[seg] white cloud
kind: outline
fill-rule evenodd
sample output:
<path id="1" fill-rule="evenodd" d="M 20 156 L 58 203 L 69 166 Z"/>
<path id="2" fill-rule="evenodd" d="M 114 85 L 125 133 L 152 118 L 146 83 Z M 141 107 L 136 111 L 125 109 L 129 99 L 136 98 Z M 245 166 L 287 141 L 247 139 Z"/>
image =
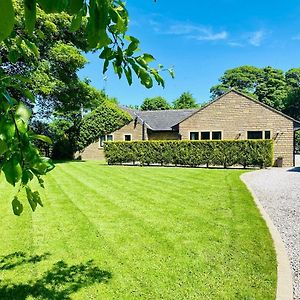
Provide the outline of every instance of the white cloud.
<path id="1" fill-rule="evenodd" d="M 202 41 L 210 41 L 223 40 L 227 39 L 228 35 L 229 34 L 225 31 L 214 31 L 212 28 L 200 25 L 194 25 L 183 23 L 179 23 L 170 25 L 167 29 L 161 31 L 161 33 L 162 33 L 170 35 L 175 35 L 184 36 L 190 39 L 192 39 Z"/>
<path id="2" fill-rule="evenodd" d="M 259 47 L 264 39 L 266 34 L 263 30 L 259 30 L 259 31 L 252 32 L 249 37 L 248 40 L 249 44 L 250 44 L 256 47 Z"/>
<path id="3" fill-rule="evenodd" d="M 229 41 L 228 44 L 229 46 L 234 47 L 244 47 L 244 45 L 242 43 L 233 41 Z"/>

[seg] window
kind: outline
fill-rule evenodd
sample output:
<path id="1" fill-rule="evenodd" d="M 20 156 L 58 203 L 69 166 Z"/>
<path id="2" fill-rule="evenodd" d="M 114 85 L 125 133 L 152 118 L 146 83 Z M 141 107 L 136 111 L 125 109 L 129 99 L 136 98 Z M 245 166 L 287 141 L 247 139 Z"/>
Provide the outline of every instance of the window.
<path id="1" fill-rule="evenodd" d="M 271 132 L 269 131 L 265 131 L 265 139 L 271 139 Z"/>
<path id="2" fill-rule="evenodd" d="M 127 141 L 131 141 L 131 135 L 129 134 L 125 134 L 124 136 L 124 140 Z"/>
<path id="3" fill-rule="evenodd" d="M 215 131 L 213 132 L 212 133 L 212 140 L 221 140 L 222 138 L 222 132 L 220 131 Z"/>
<path id="4" fill-rule="evenodd" d="M 190 140 L 199 140 L 199 132 L 190 132 Z"/>
<path id="5" fill-rule="evenodd" d="M 263 139 L 263 132 L 261 131 L 248 131 L 247 134 L 247 139 Z"/>
<path id="6" fill-rule="evenodd" d="M 210 132 L 209 131 L 207 132 L 201 132 L 201 140 L 210 140 Z"/>
<path id="7" fill-rule="evenodd" d="M 106 135 L 100 136 L 99 142 L 99 146 L 102 147 L 104 146 L 104 142 L 107 141 L 113 141 L 113 135 L 111 134 Z"/>

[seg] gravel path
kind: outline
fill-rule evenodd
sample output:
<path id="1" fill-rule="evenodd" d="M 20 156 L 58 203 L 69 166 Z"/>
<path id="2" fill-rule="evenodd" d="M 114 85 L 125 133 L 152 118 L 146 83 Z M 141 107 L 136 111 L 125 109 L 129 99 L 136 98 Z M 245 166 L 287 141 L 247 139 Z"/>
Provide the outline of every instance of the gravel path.
<path id="1" fill-rule="evenodd" d="M 253 189 L 259 200 L 277 228 L 286 247 L 290 260 L 293 276 L 293 291 L 295 300 L 300 300 L 300 167 L 290 169 L 282 168 L 274 168 L 245 174 L 244 178 L 249 186 Z"/>

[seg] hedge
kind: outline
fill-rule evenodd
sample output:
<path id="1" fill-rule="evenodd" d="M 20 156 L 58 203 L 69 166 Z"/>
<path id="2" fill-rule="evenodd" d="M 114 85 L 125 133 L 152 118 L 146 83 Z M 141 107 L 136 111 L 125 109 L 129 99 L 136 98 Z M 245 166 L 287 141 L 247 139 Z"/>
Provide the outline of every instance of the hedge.
<path id="1" fill-rule="evenodd" d="M 267 167 L 272 165 L 273 161 L 273 144 L 272 140 L 220 140 L 216 141 L 141 141 L 119 142 L 106 142 L 104 146 L 105 156 L 108 164 L 115 164 L 130 163 L 144 165 L 159 164 L 164 165 L 199 166 L 203 165 L 210 166 L 222 166 L 226 167 L 236 165 L 240 165 L 244 167 L 250 166 Z"/>

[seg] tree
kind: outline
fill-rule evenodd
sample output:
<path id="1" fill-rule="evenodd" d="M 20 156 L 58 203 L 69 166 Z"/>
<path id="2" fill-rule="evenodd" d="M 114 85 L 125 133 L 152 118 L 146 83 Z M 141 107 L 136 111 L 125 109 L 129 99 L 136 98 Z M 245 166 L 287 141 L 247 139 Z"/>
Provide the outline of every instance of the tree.
<path id="1" fill-rule="evenodd" d="M 166 99 L 160 96 L 156 96 L 158 97 L 149 98 L 145 98 L 141 106 L 140 105 L 140 109 L 144 111 L 149 110 L 166 110 L 171 109 L 171 107 L 169 103 L 168 103 Z"/>
<path id="2" fill-rule="evenodd" d="M 165 69 L 161 66 L 156 70 L 148 64 L 154 61 L 154 57 L 150 53 L 138 54 L 139 48 L 139 40 L 131 36 L 126 36 L 128 25 L 128 13 L 125 6 L 122 2 L 113 0 L 92 0 L 88 1 L 74 0 L 55 1 L 51 0 L 25 0 L 21 3 L 13 0 L 0 0 L 0 40 L 3 50 L 7 55 L 9 63 L 14 64 L 14 68 L 10 68 L 8 73 L 5 68 L 0 68 L 0 169 L 4 174 L 7 182 L 13 185 L 20 184 L 19 191 L 25 188 L 28 201 L 33 211 L 42 203 L 37 191 L 33 192 L 28 184 L 36 177 L 43 188 L 43 180 L 41 176 L 53 169 L 54 165 L 47 159 L 41 156 L 33 141 L 38 139 L 50 143 L 50 139 L 45 136 L 35 134 L 29 127 L 31 112 L 28 106 L 36 100 L 33 93 L 27 87 L 28 78 L 26 76 L 28 66 L 38 69 L 38 67 L 43 68 L 41 73 L 46 75 L 49 65 L 37 63 L 45 49 L 36 41 L 29 40 L 38 37 L 42 38 L 47 30 L 57 30 L 47 23 L 44 27 L 39 27 L 39 8 L 46 13 L 59 13 L 64 12 L 72 16 L 71 27 L 72 33 L 82 29 L 83 35 L 83 45 L 79 49 L 90 50 L 101 50 L 100 58 L 104 60 L 103 74 L 111 64 L 120 79 L 124 73 L 128 83 L 132 84 L 132 73 L 134 72 L 142 84 L 148 88 L 152 88 L 154 79 L 160 85 L 164 86 L 164 81 L 159 72 Z M 22 214 L 23 206 L 16 195 L 12 202 L 13 211 L 17 215 Z M 38 82 L 48 82 L 49 86 L 45 85 L 44 89 L 51 88 L 51 79 L 40 76 Z M 22 15 L 25 21 L 25 26 L 17 21 L 19 7 L 23 11 Z M 57 49 L 62 51 L 63 45 L 57 44 Z M 173 70 L 169 69 L 169 73 L 174 76 Z M 54 57 L 59 57 L 55 53 Z M 63 72 L 63 68 L 59 69 Z"/>
<path id="3" fill-rule="evenodd" d="M 288 70 L 285 75 L 286 82 L 289 87 L 294 88 L 299 88 L 300 86 L 300 68 L 293 68 L 289 70 Z"/>
<path id="4" fill-rule="evenodd" d="M 176 109 L 187 109 L 198 108 L 199 106 L 196 102 L 196 100 L 195 100 L 190 92 L 184 92 L 179 98 L 174 101 L 173 102 L 173 108 Z"/>
<path id="5" fill-rule="evenodd" d="M 284 102 L 287 96 L 287 85 L 285 80 L 284 73 L 282 70 L 271 68 L 273 67 L 267 67 L 262 69 L 262 71 L 258 79 L 258 83 L 254 92 L 258 100 L 278 110 L 282 110 L 284 107 Z"/>
<path id="6" fill-rule="evenodd" d="M 243 66 L 225 71 L 224 75 L 219 80 L 221 83 L 212 87 L 210 91 L 213 99 L 223 94 L 227 91 L 233 88 L 244 93 L 249 95 L 266 104 L 277 109 L 282 110 L 284 106 L 284 101 L 287 95 L 288 86 L 283 71 L 269 67 L 262 68 L 262 69 L 251 66 Z"/>
<path id="7" fill-rule="evenodd" d="M 105 101 L 98 107 L 92 111 L 83 118 L 78 129 L 77 137 L 76 142 L 76 150 L 80 151 L 96 140 L 102 135 L 113 132 L 127 124 L 132 121 L 132 117 L 126 112 L 117 106 L 116 104 L 109 101 Z"/>
<path id="8" fill-rule="evenodd" d="M 300 88 L 291 89 L 287 96 L 285 102 L 285 107 L 283 110 L 283 112 L 295 119 L 300 120 Z"/>
<path id="9" fill-rule="evenodd" d="M 210 90 L 213 99 L 222 95 L 229 90 L 233 88 L 246 94 L 253 95 L 255 91 L 259 81 L 259 76 L 260 78 L 262 72 L 261 69 L 251 66 L 246 65 L 225 71 L 224 75 L 219 79 L 220 84 L 213 86 Z"/>

